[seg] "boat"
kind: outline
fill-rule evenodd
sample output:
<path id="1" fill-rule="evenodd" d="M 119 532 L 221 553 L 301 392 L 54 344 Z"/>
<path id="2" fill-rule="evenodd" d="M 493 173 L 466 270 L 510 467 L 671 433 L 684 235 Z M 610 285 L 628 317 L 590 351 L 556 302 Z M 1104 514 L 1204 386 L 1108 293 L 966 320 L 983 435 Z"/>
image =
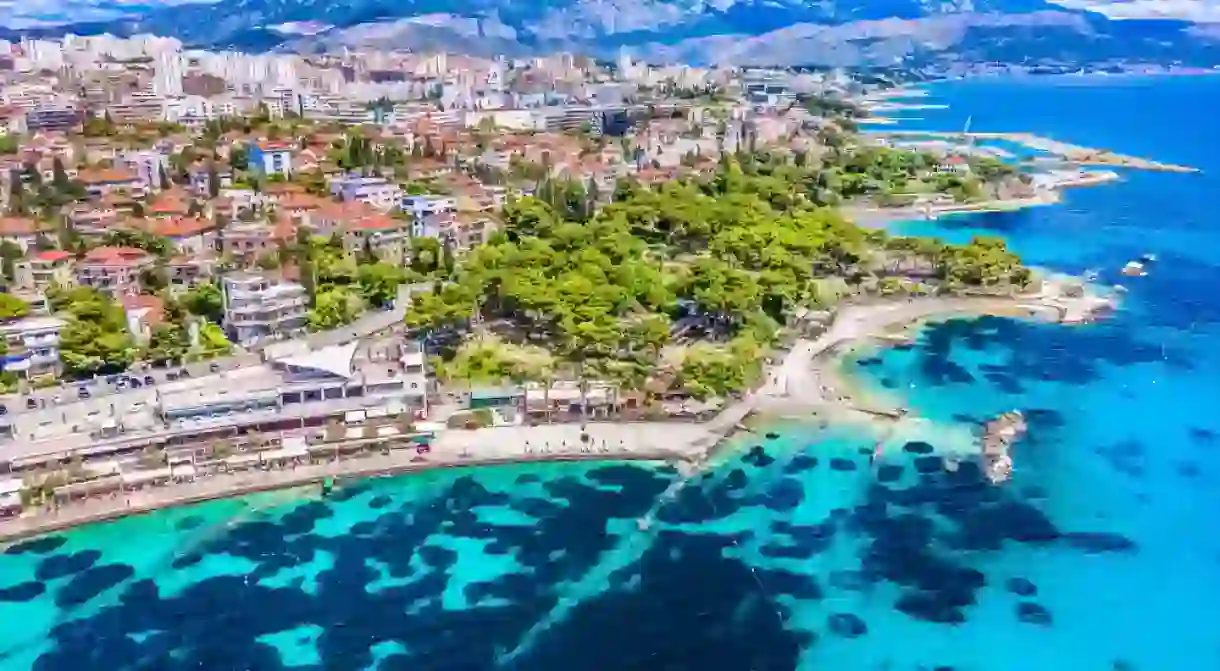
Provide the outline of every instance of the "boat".
<path id="1" fill-rule="evenodd" d="M 1143 264 L 1137 261 L 1131 261 L 1124 266 L 1121 272 L 1124 276 L 1133 277 L 1142 277 L 1148 275 Z"/>
<path id="2" fill-rule="evenodd" d="M 1154 263 L 1157 261 L 1157 255 L 1153 253 L 1146 253 L 1141 255 L 1139 259 L 1143 264 Z"/>

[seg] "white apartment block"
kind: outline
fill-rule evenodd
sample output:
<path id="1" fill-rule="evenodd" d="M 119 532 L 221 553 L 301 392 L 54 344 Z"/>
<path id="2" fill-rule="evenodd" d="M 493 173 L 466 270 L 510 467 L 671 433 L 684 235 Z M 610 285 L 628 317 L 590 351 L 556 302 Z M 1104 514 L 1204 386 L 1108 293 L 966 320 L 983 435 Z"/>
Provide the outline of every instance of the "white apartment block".
<path id="1" fill-rule="evenodd" d="M 290 337 L 305 331 L 308 319 L 308 299 L 305 288 L 300 284 L 289 282 L 275 282 L 263 275 L 252 273 L 230 273 L 222 278 L 222 294 L 224 301 L 224 326 L 229 337 L 235 342 L 244 346 Z"/>

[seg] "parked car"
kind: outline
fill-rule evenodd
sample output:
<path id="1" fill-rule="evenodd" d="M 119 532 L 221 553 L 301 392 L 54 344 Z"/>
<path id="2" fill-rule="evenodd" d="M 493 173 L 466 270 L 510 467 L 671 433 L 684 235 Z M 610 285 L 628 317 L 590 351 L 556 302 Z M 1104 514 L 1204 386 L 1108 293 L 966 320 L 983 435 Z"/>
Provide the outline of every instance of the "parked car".
<path id="1" fill-rule="evenodd" d="M 155 380 L 153 376 L 149 375 L 145 375 L 143 381 L 146 386 L 151 386 L 155 384 Z"/>
<path id="2" fill-rule="evenodd" d="M 2 404 L 0 404 L 0 416 L 6 415 L 8 414 L 8 410 L 6 405 Z"/>
<path id="3" fill-rule="evenodd" d="M 33 398 L 26 398 L 26 408 L 31 410 L 38 408 L 38 401 Z"/>
<path id="4" fill-rule="evenodd" d="M 78 398 L 83 399 L 87 399 L 91 397 L 91 394 L 88 388 L 84 386 L 80 386 L 78 389 Z"/>

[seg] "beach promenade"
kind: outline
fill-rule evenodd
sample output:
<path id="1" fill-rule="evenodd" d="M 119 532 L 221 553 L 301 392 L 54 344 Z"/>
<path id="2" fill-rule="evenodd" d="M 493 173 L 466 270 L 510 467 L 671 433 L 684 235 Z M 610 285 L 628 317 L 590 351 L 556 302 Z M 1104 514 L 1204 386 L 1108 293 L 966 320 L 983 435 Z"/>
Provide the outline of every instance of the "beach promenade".
<path id="1" fill-rule="evenodd" d="M 219 474 L 192 481 L 70 503 L 55 509 L 0 521 L 0 542 L 172 507 L 266 491 L 320 483 L 329 478 L 360 478 L 385 476 L 443 468 L 503 465 L 517 463 L 579 461 L 688 461 L 700 458 L 721 439 L 707 424 L 646 422 L 629 424 L 589 423 L 584 430 L 590 440 L 582 444 L 580 425 L 560 424 L 531 427 L 519 426 L 442 432 L 427 454 L 419 454 L 413 449 L 399 449 L 334 461 L 273 469 Z"/>
<path id="2" fill-rule="evenodd" d="M 54 510 L 29 513 L 0 522 L 0 542 L 149 511 L 233 496 L 318 483 L 329 478 L 362 478 L 414 472 L 435 468 L 585 460 L 640 460 L 684 462 L 693 470 L 704 464 L 718 445 L 755 411 L 785 413 L 825 409 L 870 414 L 886 413 L 857 405 L 841 391 L 849 386 L 836 373 L 835 362 L 841 348 L 882 335 L 889 330 L 931 318 L 984 315 L 1034 316 L 1058 322 L 1088 309 L 1085 298 L 1065 299 L 1053 290 L 1034 295 L 1007 297 L 933 297 L 844 307 L 828 330 L 817 338 L 799 340 L 780 362 L 766 371 L 762 387 L 727 405 L 715 418 L 706 422 L 591 422 L 582 427 L 577 424 L 516 425 L 473 430 L 448 430 L 440 432 L 425 455 L 409 448 L 293 467 L 212 475 L 198 480 L 71 503 Z"/>

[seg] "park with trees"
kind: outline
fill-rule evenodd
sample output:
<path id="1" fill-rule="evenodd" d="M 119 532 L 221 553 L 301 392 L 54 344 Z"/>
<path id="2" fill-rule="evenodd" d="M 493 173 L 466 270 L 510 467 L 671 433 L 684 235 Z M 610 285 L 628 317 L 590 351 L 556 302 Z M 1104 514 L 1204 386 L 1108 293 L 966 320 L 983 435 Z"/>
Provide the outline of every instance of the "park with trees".
<path id="1" fill-rule="evenodd" d="M 724 396 L 742 391 L 755 381 L 768 352 L 795 318 L 807 311 L 831 308 L 851 297 L 976 291 L 1009 292 L 1024 286 L 1031 276 L 1000 239 L 977 238 L 963 245 L 891 236 L 854 225 L 829 204 L 856 196 L 872 180 L 893 184 L 919 176 L 923 159 L 868 152 L 836 166 L 799 161 L 790 155 L 764 153 L 727 155 L 713 173 L 648 187 L 628 180 L 617 185 L 611 202 L 599 208 L 588 207 L 587 186 L 570 181 L 537 189 L 538 196 L 512 200 L 503 213 L 504 228 L 487 243 L 473 248 L 430 290 L 417 294 L 406 316 L 406 325 L 432 342 L 441 354 L 440 368 L 454 379 L 483 380 L 501 373 L 504 379 L 551 377 L 560 369 L 583 378 L 611 379 L 636 390 L 660 376 L 694 396 Z M 485 342 L 490 333 L 503 348 L 543 348 L 553 360 L 524 368 L 515 353 L 495 354 L 482 345 L 472 351 L 470 341 Z M 826 175 L 831 170 L 856 177 L 846 180 Z"/>

